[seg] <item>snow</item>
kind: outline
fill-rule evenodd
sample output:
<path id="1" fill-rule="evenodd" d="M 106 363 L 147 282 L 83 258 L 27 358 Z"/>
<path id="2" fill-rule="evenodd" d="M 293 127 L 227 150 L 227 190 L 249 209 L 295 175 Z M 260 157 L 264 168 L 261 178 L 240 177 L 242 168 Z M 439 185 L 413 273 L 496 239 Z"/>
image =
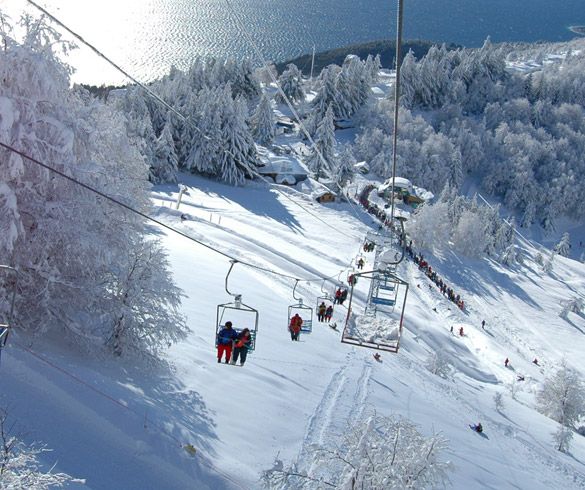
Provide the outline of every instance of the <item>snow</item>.
<path id="1" fill-rule="evenodd" d="M 382 414 L 402 414 L 418 425 L 424 433 L 443 432 L 451 442 L 444 458 L 453 461 L 455 469 L 450 476 L 454 488 L 584 488 L 585 445 L 580 435 L 574 440 L 570 457 L 555 451 L 551 438 L 557 424 L 534 411 L 534 390 L 562 359 L 582 370 L 584 318 L 571 313 L 567 322 L 558 316 L 559 300 L 585 286 L 584 266 L 559 256 L 552 275 L 542 275 L 534 265 L 510 270 L 488 261 L 468 261 L 452 256 L 428 258 L 433 265 L 466 299 L 467 311 L 460 312 L 438 292 L 412 263 L 403 262 L 396 272 L 411 284 L 399 354 L 383 353 L 381 364 L 373 361 L 370 350 L 340 343 L 340 332 L 314 321 L 312 334 L 301 334 L 301 342 L 290 342 L 287 330 L 287 305 L 297 302 L 292 297 L 293 281 L 235 264 L 228 289 L 243 294 L 243 301 L 261 311 L 257 347 L 243 368 L 216 364 L 214 346 L 216 304 L 232 301 L 223 288 L 229 260 L 178 236 L 164 234 L 176 279 L 186 294 L 183 310 L 193 331 L 188 340 L 173 347 L 168 354 L 174 369 L 149 371 L 118 361 L 78 358 L 46 342 L 13 335 L 2 357 L 1 404 L 8 407 L 29 439 L 45 442 L 55 450 L 44 458 L 48 465 L 57 462 L 56 469 L 87 480 L 87 488 L 259 488 L 258 473 L 270 467 L 275 456 L 309 470 L 308 449 L 313 444 L 333 445 L 345 427 L 374 410 Z M 182 176 L 189 189 L 178 211 L 160 205 L 158 218 L 242 260 L 299 277 L 332 276 L 323 288 L 332 293 L 337 283 L 337 273 L 348 266 L 368 229 L 345 204 L 327 208 L 313 202 L 310 209 L 335 227 L 336 232 L 272 190 L 259 187 L 234 188 L 192 176 Z M 456 371 L 447 381 L 428 372 L 423 365 L 431 352 L 441 352 Z M 300 282 L 296 292 L 312 306 L 321 292 L 322 281 Z M 155 204 L 176 202 L 177 186 L 158 186 L 153 195 Z M 363 279 L 356 286 L 355 307 L 363 308 L 370 281 Z M 527 378 L 513 399 L 508 390 L 520 372 Z M 481 420 L 486 438 L 471 433 L 467 425 Z M 347 310 L 336 305 L 333 321 L 342 326 Z M 499 414 L 492 400 L 495 393 L 503 393 L 504 409 Z M 465 328 L 464 338 L 449 333 L 450 326 Z M 179 446 L 190 443 L 198 450 L 194 457 Z M 42 354 L 47 363 L 29 353 L 26 347 L 32 341 L 32 351 Z M 390 322 L 381 316 L 374 329 Z M 503 367 L 505 356 L 510 358 L 512 368 Z M 537 356 L 542 366 L 531 364 Z M 531 244 L 522 244 L 533 255 Z M 486 331 L 479 325 L 486 318 Z"/>
<path id="2" fill-rule="evenodd" d="M 466 314 L 453 310 L 412 264 L 403 264 L 398 272 L 421 289 L 411 287 L 401 351 L 396 355 L 384 354 L 382 364 L 372 363 L 370 351 L 338 343 L 340 334 L 316 322 L 311 335 L 302 335 L 300 343 L 290 343 L 286 330 L 286 306 L 292 302 L 292 282 L 237 265 L 230 279 L 230 290 L 243 293 L 244 301 L 261 310 L 257 349 L 243 368 L 215 364 L 213 342 L 216 304 L 230 301 L 223 284 L 228 261 L 179 237 L 166 235 L 176 279 L 187 295 L 183 307 L 193 331 L 189 340 L 172 348 L 169 357 L 176 369 L 163 375 L 153 375 L 129 366 L 81 359 L 36 340 L 31 349 L 89 384 L 89 388 L 33 357 L 23 347 L 19 337 L 9 343 L 2 360 L 2 405 L 7 405 L 31 438 L 44 441 L 54 449 L 47 462 L 58 461 L 57 469 L 87 479 L 87 487 L 162 488 L 236 488 L 223 473 L 248 488 L 257 488 L 258 472 L 271 466 L 272 458 L 298 459 L 303 467 L 311 467 L 305 456 L 309 446 L 340 434 L 344 426 L 370 409 L 404 414 L 428 432 L 443 431 L 451 441 L 448 455 L 457 468 L 451 477 L 454 487 L 580 488 L 585 482 L 582 469 L 585 447 L 578 437 L 574 444 L 573 459 L 555 452 L 550 439 L 555 425 L 530 407 L 534 387 L 562 356 L 575 366 L 581 366 L 583 318 L 570 314 L 572 326 L 554 314 L 567 288 L 582 289 L 585 279 L 583 267 L 560 257 L 554 276 L 544 278 L 535 270 L 511 271 L 486 262 L 463 263 L 454 257 L 432 258 L 441 274 L 456 285 L 470 305 Z M 366 234 L 367 228 L 346 208 L 326 208 L 313 204 L 315 211 L 341 231 L 338 235 L 269 189 L 234 188 L 190 176 L 183 179 L 190 188 L 178 212 L 162 206 L 158 216 L 182 230 L 244 260 L 296 275 L 333 274 L 347 265 L 361 244 L 342 235 Z M 452 381 L 441 380 L 421 367 L 429 351 L 443 351 L 457 371 Z M 502 390 L 520 371 L 528 380 L 517 403 Z M 177 188 L 157 187 L 153 201 L 175 202 Z M 308 304 L 321 293 L 319 282 L 298 285 Z M 493 410 L 491 398 L 496 391 L 504 393 L 505 417 Z M 465 426 L 481 419 L 489 439 L 480 438 Z M 179 447 L 174 437 L 199 449 L 195 459 Z M 449 334 L 449 325 L 464 326 L 466 336 L 460 339 Z M 359 281 L 356 298 L 365 298 L 368 281 Z M 340 325 L 346 310 L 337 307 L 334 318 Z M 503 358 L 510 357 L 514 370 L 504 369 Z M 210 461 L 222 474 L 217 474 L 203 464 Z M 476 327 L 486 317 L 487 332 Z M 114 399 L 119 405 L 97 393 L 96 388 Z M 536 355 L 544 367 L 530 364 Z M 335 278 L 324 287 L 333 290 Z M 190 217 L 181 223 L 180 213 Z"/>

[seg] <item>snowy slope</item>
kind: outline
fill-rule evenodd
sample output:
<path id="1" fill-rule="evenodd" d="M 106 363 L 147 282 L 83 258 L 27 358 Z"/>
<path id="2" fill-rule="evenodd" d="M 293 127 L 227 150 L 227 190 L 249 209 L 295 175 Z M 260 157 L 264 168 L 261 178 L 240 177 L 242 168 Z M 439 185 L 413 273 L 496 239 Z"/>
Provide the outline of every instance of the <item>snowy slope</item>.
<path id="1" fill-rule="evenodd" d="M 41 340 L 13 336 L 2 356 L 0 402 L 18 422 L 25 441 L 41 440 L 54 450 L 44 461 L 83 479 L 91 489 L 114 488 L 261 488 L 257 477 L 276 458 L 297 461 L 300 469 L 312 472 L 311 444 L 333 446 L 348 427 L 374 409 L 383 414 L 401 414 L 416 422 L 424 433 L 442 432 L 449 440 L 450 450 L 442 456 L 454 464 L 450 477 L 454 488 L 585 488 L 585 443 L 576 435 L 570 456 L 555 451 L 551 436 L 557 425 L 534 410 L 534 389 L 562 359 L 582 371 L 585 319 L 573 315 L 562 321 L 558 302 L 584 289 L 585 266 L 558 257 L 553 275 L 544 277 L 534 263 L 510 271 L 488 261 L 472 261 L 453 256 L 428 257 L 433 266 L 467 300 L 465 314 L 446 301 L 414 265 L 405 261 L 397 272 L 411 284 L 402 347 L 397 355 L 384 353 L 382 363 L 374 362 L 371 351 L 340 344 L 339 333 L 315 322 L 314 332 L 292 343 L 285 327 L 294 281 L 236 264 L 229 281 L 230 290 L 243 294 L 243 301 L 261 311 L 257 347 L 243 368 L 216 364 L 214 346 L 216 304 L 231 301 L 223 286 L 230 261 L 177 235 L 162 234 L 169 251 L 176 281 L 186 294 L 183 310 L 193 331 L 186 341 L 170 349 L 171 370 L 148 369 L 118 361 L 75 357 Z M 235 188 L 187 175 L 183 182 L 191 187 L 178 212 L 168 206 L 176 200 L 177 187 L 158 187 L 153 196 L 159 218 L 234 257 L 298 277 L 337 276 L 356 255 L 372 219 L 345 204 L 320 205 L 292 189 L 282 189 L 336 229 L 331 229 L 281 195 L 262 186 Z M 443 352 L 454 367 L 452 378 L 445 381 L 424 368 L 427 359 L 434 350 Z M 312 306 L 321 292 L 321 282 L 300 282 L 297 291 Z M 473 433 L 466 425 L 481 420 L 486 437 Z M 495 409 L 493 395 L 502 392 L 505 406 L 501 414 Z M 358 284 L 358 302 L 364 299 L 368 285 L 365 280 Z M 448 332 L 451 325 L 466 330 L 463 339 Z M 180 447 L 186 443 L 198 448 L 195 457 Z M 338 309 L 335 314 L 338 324 L 346 310 Z M 513 383 L 519 373 L 526 376 L 524 383 Z M 514 386 L 518 402 L 511 398 L 509 385 Z M 512 368 L 503 367 L 504 358 L 510 357 Z M 530 363 L 535 356 L 541 361 L 542 368 Z M 486 319 L 486 332 L 479 326 Z M 332 292 L 333 282 L 325 285 Z"/>

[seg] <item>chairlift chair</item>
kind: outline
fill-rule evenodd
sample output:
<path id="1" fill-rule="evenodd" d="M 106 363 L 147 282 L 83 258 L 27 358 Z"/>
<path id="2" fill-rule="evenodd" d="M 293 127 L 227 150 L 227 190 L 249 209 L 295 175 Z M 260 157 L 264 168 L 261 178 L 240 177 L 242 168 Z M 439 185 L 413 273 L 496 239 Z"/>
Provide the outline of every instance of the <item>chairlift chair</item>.
<path id="1" fill-rule="evenodd" d="M 353 345 L 398 353 L 403 327 L 403 321 L 409 284 L 387 269 L 380 269 L 354 274 L 358 277 L 362 277 L 373 280 L 365 307 L 361 311 L 354 299 L 354 286 L 350 288 L 348 310 L 345 325 L 342 335 L 341 342 Z"/>
<path id="2" fill-rule="evenodd" d="M 226 292 L 230 295 L 234 297 L 234 301 L 232 302 L 217 305 L 215 344 L 216 349 L 218 345 L 218 334 L 224 328 L 227 321 L 231 321 L 233 325 L 233 329 L 239 334 L 247 327 L 250 332 L 251 342 L 248 348 L 249 352 L 254 351 L 256 346 L 257 335 L 259 319 L 259 311 L 243 303 L 241 294 L 235 294 L 230 292 L 228 288 L 228 279 L 234 265 L 238 261 L 232 260 L 230 268 L 226 276 L 225 285 Z"/>
<path id="3" fill-rule="evenodd" d="M 326 306 L 330 306 L 328 305 L 334 306 L 334 296 L 330 294 L 329 293 L 328 291 L 324 290 L 324 287 L 325 279 L 321 287 L 321 295 L 317 297 L 316 306 L 315 310 L 316 309 L 317 311 L 321 303 L 325 303 Z"/>
<path id="4" fill-rule="evenodd" d="M 292 304 L 288 307 L 288 316 L 287 329 L 289 328 L 291 320 L 297 312 L 303 321 L 301 327 L 301 332 L 308 333 L 312 333 L 313 313 L 313 309 L 309 306 L 305 305 L 302 298 L 297 298 L 295 294 L 297 285 L 298 285 L 298 280 L 296 280 L 295 285 L 293 289 L 293 299 L 297 301 L 296 303 Z"/>

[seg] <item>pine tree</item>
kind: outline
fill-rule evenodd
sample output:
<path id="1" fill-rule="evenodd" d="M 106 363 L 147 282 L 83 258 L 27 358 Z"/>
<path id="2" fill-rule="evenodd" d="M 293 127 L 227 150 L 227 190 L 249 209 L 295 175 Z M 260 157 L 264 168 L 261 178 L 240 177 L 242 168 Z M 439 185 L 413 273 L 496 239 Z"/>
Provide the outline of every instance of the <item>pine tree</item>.
<path id="1" fill-rule="evenodd" d="M 570 237 L 568 232 L 565 232 L 562 236 L 562 237 L 559 243 L 555 246 L 554 251 L 560 255 L 564 257 L 568 257 L 570 254 L 571 245 L 570 242 Z"/>
<path id="2" fill-rule="evenodd" d="M 299 103 L 305 101 L 305 94 L 302 83 L 302 74 L 295 64 L 289 64 L 279 78 L 279 84 L 282 90 L 292 103 Z M 279 91 L 275 97 L 278 103 L 286 103 Z"/>
<path id="3" fill-rule="evenodd" d="M 317 180 L 323 176 L 330 173 L 334 160 L 334 156 L 336 141 L 334 133 L 333 111 L 330 105 L 326 111 L 325 115 L 319 124 L 316 133 L 315 140 L 315 144 L 311 149 L 311 154 L 308 160 L 309 167 L 316 175 Z"/>
<path id="4" fill-rule="evenodd" d="M 341 188 L 345 188 L 348 183 L 351 179 L 353 175 L 353 166 L 357 163 L 350 145 L 349 144 L 344 146 L 337 159 L 337 164 L 334 169 L 333 175 L 337 185 Z"/>
<path id="5" fill-rule="evenodd" d="M 257 107 L 256 110 L 251 119 L 253 134 L 258 143 L 265 146 L 271 143 L 275 136 L 276 128 L 274 118 L 274 114 L 272 109 L 271 102 L 267 95 L 263 94 Z"/>
<path id="6" fill-rule="evenodd" d="M 162 132 L 156 143 L 155 160 L 151 165 L 150 170 L 150 179 L 154 184 L 165 183 L 177 183 L 178 159 L 175 149 L 175 145 L 172 133 L 172 119 L 168 116 Z"/>

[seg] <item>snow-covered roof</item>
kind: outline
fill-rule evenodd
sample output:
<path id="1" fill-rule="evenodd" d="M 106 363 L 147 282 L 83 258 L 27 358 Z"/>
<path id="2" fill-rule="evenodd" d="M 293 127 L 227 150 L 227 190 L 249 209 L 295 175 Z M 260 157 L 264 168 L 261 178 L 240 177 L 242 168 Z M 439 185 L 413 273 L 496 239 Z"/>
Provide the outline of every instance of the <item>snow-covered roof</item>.
<path id="1" fill-rule="evenodd" d="M 412 193 L 413 189 L 412 183 L 407 179 L 400 177 L 396 177 L 394 180 L 394 187 L 403 188 L 407 190 Z M 378 193 L 382 193 L 389 188 L 392 187 L 392 179 L 388 179 L 385 183 L 378 187 Z"/>
<path id="2" fill-rule="evenodd" d="M 305 167 L 294 154 L 283 154 L 277 155 L 273 152 L 263 147 L 258 146 L 257 149 L 260 161 L 264 166 L 258 169 L 261 174 L 273 174 L 304 175 L 308 175 L 308 171 Z"/>

